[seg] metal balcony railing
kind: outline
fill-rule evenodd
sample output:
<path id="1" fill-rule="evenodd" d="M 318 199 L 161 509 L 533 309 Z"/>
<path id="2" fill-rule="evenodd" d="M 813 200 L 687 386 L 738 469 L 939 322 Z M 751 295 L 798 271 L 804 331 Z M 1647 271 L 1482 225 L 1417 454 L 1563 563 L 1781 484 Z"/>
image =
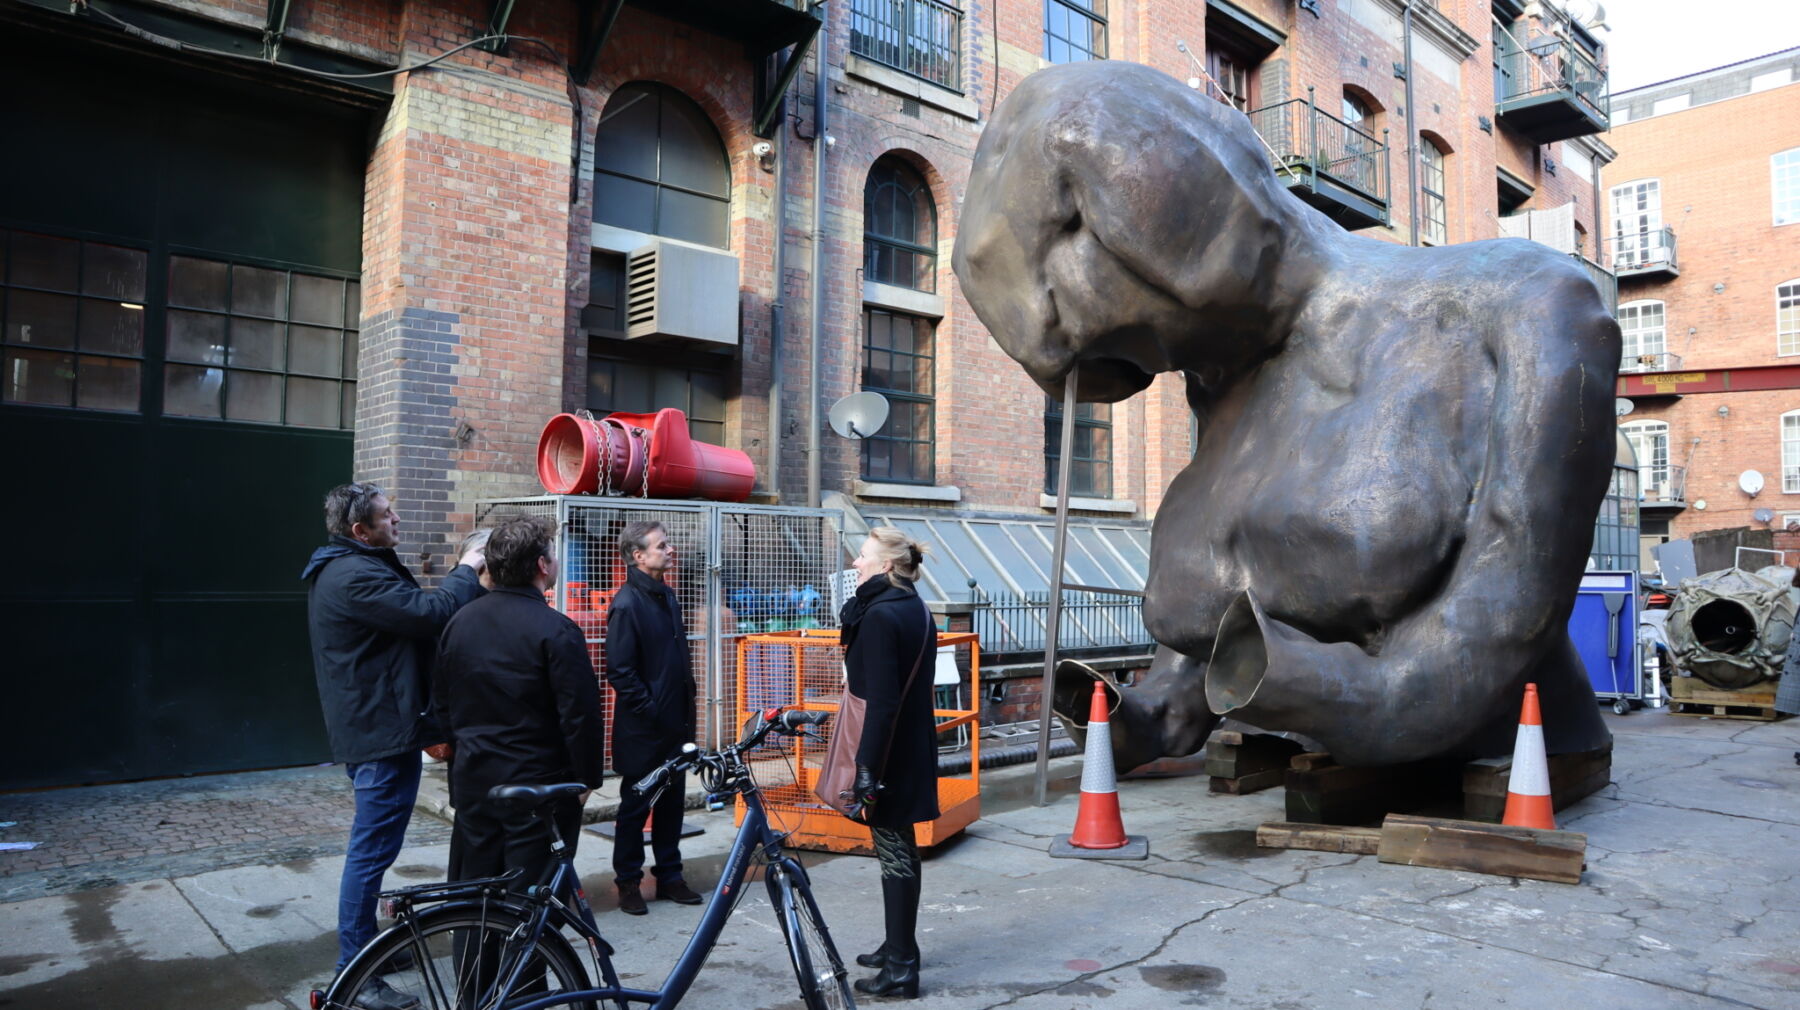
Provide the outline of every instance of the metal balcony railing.
<path id="1" fill-rule="evenodd" d="M 1600 293 L 1609 313 L 1616 317 L 1618 306 L 1618 282 L 1615 274 L 1601 263 L 1587 258 L 1578 253 L 1573 253 L 1572 256 L 1587 270 Z"/>
<path id="2" fill-rule="evenodd" d="M 1666 351 L 1662 352 L 1635 354 L 1628 354 L 1623 357 L 1620 368 L 1620 373 L 1653 373 L 1673 371 L 1681 368 L 1682 360 L 1681 355 Z"/>
<path id="3" fill-rule="evenodd" d="M 1060 646 L 1069 649 L 1128 649 L 1146 651 L 1155 647 L 1142 622 L 1140 597 L 1065 590 L 1061 613 Z M 1048 593 L 1030 593 L 1024 599 L 1010 593 L 986 598 L 987 606 L 974 609 L 973 628 L 980 636 L 982 650 L 985 654 L 1041 653 L 1045 647 L 1048 622 Z"/>
<path id="4" fill-rule="evenodd" d="M 1649 229 L 1623 234 L 1616 234 L 1608 240 L 1614 266 L 1617 272 L 1622 275 L 1660 271 L 1677 272 L 1678 268 L 1676 236 L 1671 227 L 1665 227 L 1658 229 Z"/>
<path id="5" fill-rule="evenodd" d="M 1666 504 L 1685 504 L 1685 466 L 1664 464 L 1639 467 L 1641 503 L 1649 505 Z"/>
<path id="6" fill-rule="evenodd" d="M 952 90 L 960 90 L 960 55 L 962 12 L 956 7 L 934 0 L 853 0 L 851 7 L 851 52 Z"/>
<path id="7" fill-rule="evenodd" d="M 1278 175 L 1321 174 L 1386 207 L 1390 196 L 1387 143 L 1317 107 L 1310 95 L 1307 99 L 1294 99 L 1248 112 L 1249 119 L 1272 151 L 1273 165 Z"/>
<path id="8" fill-rule="evenodd" d="M 1549 95 L 1561 96 L 1581 106 L 1604 127 L 1611 117 L 1608 75 L 1593 56 L 1568 40 L 1553 36 L 1545 36 L 1523 42 L 1521 48 L 1503 53 L 1498 60 L 1496 80 L 1496 111 L 1502 114 L 1539 102 Z"/>

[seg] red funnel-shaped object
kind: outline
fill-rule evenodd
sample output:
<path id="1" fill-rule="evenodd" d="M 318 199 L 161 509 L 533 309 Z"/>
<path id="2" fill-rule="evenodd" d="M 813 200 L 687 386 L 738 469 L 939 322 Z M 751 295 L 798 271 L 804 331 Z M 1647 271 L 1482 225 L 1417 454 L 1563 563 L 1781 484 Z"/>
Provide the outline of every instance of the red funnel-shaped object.
<path id="1" fill-rule="evenodd" d="M 603 492 L 661 498 L 697 498 L 737 502 L 746 500 L 754 486 L 755 468 L 747 453 L 694 440 L 689 435 L 685 414 L 676 408 L 665 408 L 653 414 L 615 413 L 594 421 L 569 414 L 558 414 L 546 424 L 539 441 L 537 467 L 540 482 L 552 494 L 590 494 Z"/>

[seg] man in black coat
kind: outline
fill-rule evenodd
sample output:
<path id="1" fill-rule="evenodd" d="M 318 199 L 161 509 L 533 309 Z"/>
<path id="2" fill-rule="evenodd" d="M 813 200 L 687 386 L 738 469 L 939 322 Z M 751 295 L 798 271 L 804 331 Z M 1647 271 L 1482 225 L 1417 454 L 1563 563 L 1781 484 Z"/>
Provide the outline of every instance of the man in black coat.
<path id="1" fill-rule="evenodd" d="M 455 615 L 440 638 L 433 690 L 434 710 L 451 737 L 450 792 L 456 814 L 449 875 L 452 880 L 494 876 L 516 868 L 524 871 L 514 886 L 521 888 L 540 882 L 551 863 L 548 826 L 531 814 L 488 803 L 487 792 L 496 785 L 580 782 L 592 790 L 602 783 L 605 743 L 598 686 L 583 634 L 575 622 L 547 604 L 544 594 L 558 578 L 552 522 L 528 515 L 495 527 L 487 544 L 488 569 L 495 589 Z M 578 841 L 583 795 L 561 799 L 552 811 L 558 833 L 572 851 Z"/>
<path id="2" fill-rule="evenodd" d="M 631 786 L 695 738 L 696 693 L 685 624 L 674 591 L 661 578 L 675 563 L 675 553 L 660 522 L 628 523 L 621 535 L 619 550 L 630 567 L 607 612 L 606 677 L 618 696 L 613 725 L 613 768 L 622 777 L 621 803 L 615 829 L 613 861 L 622 911 L 640 915 L 648 912 L 641 890 L 644 857 L 642 833 L 647 815 L 652 815 L 653 874 L 657 881 L 657 897 L 683 904 L 697 904 L 703 899 L 684 882 L 679 847 L 685 791 L 685 774 L 671 774 L 652 810 L 650 797 L 637 793 Z"/>
<path id="3" fill-rule="evenodd" d="M 340 889 L 338 970 L 375 935 L 375 906 L 383 875 L 399 853 L 418 791 L 421 748 L 445 739 L 428 714 L 430 667 L 436 637 L 455 611 L 483 594 L 479 573 L 485 562 L 479 549 L 466 553 L 435 590 L 423 590 L 395 553 L 399 518 L 379 486 L 353 482 L 333 489 L 324 498 L 328 543 L 314 552 L 301 577 L 308 582 L 308 617 L 315 672 L 333 759 L 344 764 L 355 789 L 356 807 Z"/>

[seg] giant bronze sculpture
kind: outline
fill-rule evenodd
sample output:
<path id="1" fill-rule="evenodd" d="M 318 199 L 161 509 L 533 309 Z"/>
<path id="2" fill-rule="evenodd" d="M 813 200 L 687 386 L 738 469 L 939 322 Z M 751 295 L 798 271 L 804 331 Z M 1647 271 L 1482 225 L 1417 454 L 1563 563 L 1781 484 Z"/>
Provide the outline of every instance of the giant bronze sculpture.
<path id="1" fill-rule="evenodd" d="M 1112 738 L 1120 767 L 1197 751 L 1221 715 L 1315 739 L 1342 764 L 1383 765 L 1433 757 L 1509 753 L 1524 682 L 1538 683 L 1551 752 L 1594 750 L 1609 739 L 1566 627 L 1614 452 L 1613 391 L 1621 339 L 1593 284 L 1570 258 L 1523 239 L 1418 249 L 1351 235 L 1282 189 L 1246 117 L 1142 65 L 1108 61 L 1049 68 L 1027 77 L 998 110 L 980 141 L 959 227 L 953 265 L 968 299 L 997 341 L 1048 394 L 1058 397 L 1075 362 L 1080 399 L 1112 403 L 1146 388 L 1158 372 L 1181 371 L 1200 432 L 1193 460 L 1171 485 L 1155 523 L 1143 619 L 1159 646 L 1151 671 L 1119 694 Z M 1064 663 L 1057 672 L 1056 710 L 1076 721 L 1093 682 L 1081 664 Z"/>

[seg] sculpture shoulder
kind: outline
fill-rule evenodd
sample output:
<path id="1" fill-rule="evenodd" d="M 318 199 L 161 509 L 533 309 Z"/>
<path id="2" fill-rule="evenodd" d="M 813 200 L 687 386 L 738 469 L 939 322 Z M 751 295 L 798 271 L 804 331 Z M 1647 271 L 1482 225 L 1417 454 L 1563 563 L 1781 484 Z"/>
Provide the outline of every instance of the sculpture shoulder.
<path id="1" fill-rule="evenodd" d="M 1619 330 L 1590 274 L 1572 257 L 1535 241 L 1507 238 L 1466 243 L 1431 251 L 1445 261 L 1450 276 L 1464 281 L 1446 292 L 1486 330 L 1497 353 L 1574 361 L 1617 362 Z M 1470 277 L 1487 279 L 1487 283 L 1467 283 Z"/>

